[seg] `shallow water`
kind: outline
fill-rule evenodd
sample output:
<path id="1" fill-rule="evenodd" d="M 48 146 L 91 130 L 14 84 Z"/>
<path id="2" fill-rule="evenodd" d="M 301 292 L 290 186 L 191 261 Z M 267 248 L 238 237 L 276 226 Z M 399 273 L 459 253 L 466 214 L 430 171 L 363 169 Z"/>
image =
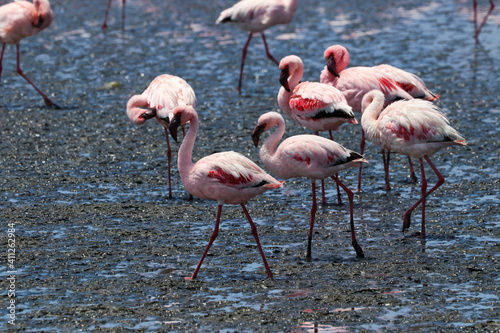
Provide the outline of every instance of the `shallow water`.
<path id="1" fill-rule="evenodd" d="M 391 64 L 419 74 L 431 89 L 442 96 L 438 101 L 453 125 L 469 140 L 469 146 L 444 149 L 431 158 L 447 180 L 427 202 L 427 240 L 414 236 L 420 230 L 419 211 L 415 211 L 409 233 L 401 233 L 403 212 L 420 196 L 420 185 L 409 184 L 406 158 L 394 155 L 391 161 L 392 192 L 383 191 L 383 170 L 379 149 L 369 143 L 365 152 L 370 162 L 364 170 L 363 191 L 355 194 L 355 223 L 358 240 L 366 256 L 358 260 L 350 242 L 347 199 L 338 207 L 334 182 L 326 181 L 328 204 L 319 206 L 313 242 L 313 262 L 305 262 L 310 203 L 310 182 L 304 179 L 288 180 L 285 187 L 259 196 L 248 203 L 275 280 L 264 280 L 265 271 L 245 218 L 237 206 L 224 206 L 220 233 L 204 263 L 197 281 L 184 280 L 195 268 L 212 231 L 216 203 L 197 199 L 188 202 L 177 173 L 173 177 L 174 199 L 167 200 L 165 132 L 155 123 L 135 127 L 125 115 L 125 104 L 131 95 L 142 92 L 155 76 L 166 72 L 184 77 L 196 90 L 200 123 L 194 158 L 231 148 L 259 161 L 249 135 L 261 113 L 277 110 L 278 70 L 265 56 L 261 39 L 256 36 L 249 47 L 241 96 L 236 93 L 240 56 L 247 34 L 227 26 L 214 26 L 218 13 L 234 1 L 127 1 L 126 32 L 121 31 L 119 2 L 113 4 L 106 33 L 100 30 L 105 8 L 103 1 L 52 1 L 56 18 L 49 29 L 21 42 L 21 65 L 27 75 L 61 107 L 60 111 L 43 107 L 43 100 L 15 72 L 15 48 L 8 45 L 3 65 L 0 99 L 1 122 L 0 159 L 2 174 L 0 180 L 2 238 L 7 235 L 8 223 L 15 223 L 16 315 L 15 327 L 3 320 L 0 327 L 34 331 L 97 330 L 260 332 L 368 332 L 489 331 L 500 331 L 499 272 L 500 213 L 498 151 L 500 30 L 500 13 L 496 10 L 474 43 L 471 1 L 400 1 L 302 2 L 292 24 L 271 28 L 266 36 L 271 51 L 277 59 L 289 54 L 301 55 L 305 64 L 304 80 L 317 80 L 324 65 L 322 55 L 325 47 L 338 42 L 351 50 L 351 65 Z M 359 145 L 359 126 L 350 125 L 335 133 L 335 140 L 355 151 Z M 347 170 L 340 177 L 351 189 L 356 187 L 357 170 Z M 2 290 L 9 290 L 9 267 L 0 265 Z M 286 118 L 288 136 L 305 132 Z M 9 297 L 5 297 L 2 318 L 7 318 Z M 480 1 L 480 11 L 485 12 L 487 1 Z M 435 180 L 429 167 L 430 185 Z"/>

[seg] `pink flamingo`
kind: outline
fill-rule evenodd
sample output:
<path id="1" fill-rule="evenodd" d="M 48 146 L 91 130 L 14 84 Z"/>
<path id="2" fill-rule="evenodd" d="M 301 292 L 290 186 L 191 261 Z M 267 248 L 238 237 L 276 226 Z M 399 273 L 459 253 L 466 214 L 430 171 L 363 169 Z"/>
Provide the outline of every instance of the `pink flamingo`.
<path id="1" fill-rule="evenodd" d="M 281 87 L 278 94 L 278 103 L 281 110 L 299 124 L 315 132 L 324 131 L 329 131 L 331 140 L 333 141 L 332 130 L 338 130 L 342 124 L 347 123 L 357 124 L 352 108 L 348 105 L 346 100 L 342 93 L 337 89 L 327 84 L 316 82 L 299 82 L 302 78 L 304 70 L 304 66 L 302 60 L 297 55 L 291 55 L 283 58 L 280 62 L 279 67 L 281 71 L 280 78 Z M 324 179 L 322 182 L 322 202 L 325 203 Z M 338 197 L 339 205 L 341 201 L 339 189 L 337 186 Z"/>
<path id="2" fill-rule="evenodd" d="M 298 177 L 307 177 L 311 179 L 312 189 L 312 206 L 306 260 L 311 262 L 311 247 L 315 215 L 317 209 L 316 202 L 315 186 L 316 180 L 330 177 L 340 186 L 344 189 L 348 196 L 350 208 L 350 220 L 352 244 L 356 252 L 358 258 L 364 258 L 364 253 L 356 241 L 353 214 L 353 192 L 338 179 L 337 172 L 367 162 L 361 155 L 345 148 L 334 141 L 317 135 L 297 135 L 288 138 L 278 145 L 285 131 L 285 123 L 283 118 L 278 112 L 268 112 L 260 117 L 256 126 L 252 133 L 252 140 L 257 148 L 262 133 L 277 126 L 277 130 L 265 140 L 260 152 L 260 159 L 273 174 L 286 179 Z"/>
<path id="3" fill-rule="evenodd" d="M 194 164 L 192 160 L 192 153 L 198 128 L 198 115 L 191 106 L 179 106 L 173 110 L 173 118 L 168 127 L 172 136 L 177 141 L 177 128 L 189 122 L 189 128 L 178 152 L 178 167 L 182 181 L 187 191 L 198 198 L 205 199 L 217 200 L 218 204 L 217 216 L 214 229 L 207 246 L 192 276 L 186 279 L 190 280 L 195 279 L 206 256 L 212 244 L 218 235 L 221 213 L 223 204 L 240 204 L 251 226 L 251 230 L 256 242 L 267 272 L 267 277 L 272 279 L 273 275 L 269 267 L 260 243 L 256 227 L 251 218 L 244 203 L 255 196 L 261 194 L 270 189 L 282 187 L 283 182 L 275 179 L 243 155 L 232 151 L 217 153 L 204 157 Z"/>
<path id="4" fill-rule="evenodd" d="M 387 105 L 397 100 L 405 99 L 420 98 L 432 101 L 440 97 L 428 89 L 423 80 L 414 74 L 405 71 L 393 66 L 384 64 L 372 67 L 355 67 L 347 68 L 350 60 L 350 56 L 348 51 L 343 45 L 332 45 L 325 50 L 324 57 L 327 63 L 320 76 L 320 81 L 331 85 L 339 89 L 345 96 L 349 105 L 352 106 L 354 112 L 361 113 L 361 102 L 364 95 L 368 92 L 375 89 L 384 93 L 386 106 Z M 411 181 L 415 182 L 416 178 L 411 161 L 411 157 L 408 157 L 410 170 Z M 365 143 L 365 138 L 363 130 L 359 149 L 362 155 L 364 153 Z M 358 180 L 358 191 L 361 191 L 361 185 L 362 165 L 360 165 Z M 388 178 L 386 181 L 386 190 L 391 190 Z M 390 155 L 388 151 L 388 161 Z"/>
<path id="5" fill-rule="evenodd" d="M 494 9 L 495 7 L 493 0 L 489 0 L 490 6 L 489 10 L 483 19 L 483 20 L 478 26 L 477 13 L 477 0 L 473 0 L 474 20 L 475 30 L 474 37 L 477 41 L 477 39 L 482 29 L 488 18 Z"/>
<path id="6" fill-rule="evenodd" d="M 107 29 L 107 20 L 111 4 L 112 0 L 109 0 L 108 3 L 107 8 L 105 13 L 105 17 L 103 23 L 101 27 L 101 29 Z M 122 29 L 124 32 L 125 28 L 125 6 L 126 0 L 122 0 Z"/>
<path id="7" fill-rule="evenodd" d="M 22 39 L 36 34 L 49 26 L 54 19 L 54 15 L 52 11 L 48 0 L 35 0 L 31 3 L 27 1 L 18 0 L 1 6 L 0 7 L 0 43 L 2 43 L 2 49 L 0 55 L 0 79 L 2 70 L 2 62 L 6 44 L 12 44 L 16 45 L 17 59 L 17 73 L 23 77 L 43 98 L 47 106 L 51 107 L 60 108 L 51 100 L 38 88 L 29 80 L 20 67 L 20 59 L 19 44 Z"/>
<path id="8" fill-rule="evenodd" d="M 138 125 L 144 124 L 148 119 L 155 118 L 164 128 L 167 145 L 168 171 L 169 193 L 169 198 L 172 198 L 171 173 L 171 150 L 169 141 L 168 128 L 170 120 L 174 108 L 180 105 L 189 105 L 196 108 L 196 99 L 194 90 L 186 81 L 179 77 L 166 74 L 157 76 L 142 94 L 132 96 L 127 103 L 127 114 L 130 120 Z"/>
<path id="9" fill-rule="evenodd" d="M 419 159 L 422 179 L 421 198 L 404 213 L 403 231 L 410 227 L 411 214 L 418 205 L 422 203 L 422 222 L 421 237 L 425 237 L 425 208 L 426 198 L 440 186 L 444 183 L 444 178 L 431 161 L 429 157 L 441 149 L 453 145 L 467 146 L 466 140 L 453 128 L 449 125 L 449 121 L 439 108 L 429 101 L 416 99 L 405 101 L 398 101 L 391 104 L 384 109 L 384 96 L 382 92 L 375 90 L 365 94 L 362 103 L 362 126 L 368 139 L 385 150 L 390 150 Z M 438 182 L 427 192 L 427 181 L 425 176 L 423 159 L 425 159 L 438 177 Z M 388 165 L 384 163 L 385 172 L 388 173 Z"/>
<path id="10" fill-rule="evenodd" d="M 254 33 L 260 33 L 263 41 L 267 57 L 278 65 L 278 61 L 273 57 L 269 51 L 264 33 L 265 30 L 275 25 L 289 23 L 293 18 L 295 12 L 298 6 L 299 0 L 242 0 L 231 7 L 222 11 L 215 24 L 230 22 L 235 23 L 240 29 L 251 32 L 250 33 L 242 52 L 242 56 L 239 81 L 237 89 L 238 93 L 241 93 L 242 80 L 244 64 L 248 47 Z"/>

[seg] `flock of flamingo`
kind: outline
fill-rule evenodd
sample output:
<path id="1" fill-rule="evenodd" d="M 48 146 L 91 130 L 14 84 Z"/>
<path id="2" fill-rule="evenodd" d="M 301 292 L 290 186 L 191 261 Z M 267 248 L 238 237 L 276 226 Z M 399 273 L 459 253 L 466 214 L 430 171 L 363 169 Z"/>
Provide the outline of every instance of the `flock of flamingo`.
<path id="1" fill-rule="evenodd" d="M 269 51 L 263 31 L 277 24 L 285 24 L 291 22 L 300 0 L 243 0 L 222 12 L 215 23 L 233 23 L 250 34 L 243 50 L 237 91 L 241 92 L 244 63 L 247 49 L 254 33 L 261 33 L 267 56 L 279 66 L 281 87 L 276 99 L 282 112 L 302 126 L 313 131 L 317 135 L 294 135 L 282 141 L 285 131 L 285 121 L 279 112 L 269 112 L 261 115 L 251 135 L 253 143 L 258 147 L 262 133 L 272 131 L 263 142 L 260 152 L 260 160 L 272 174 L 283 179 L 305 177 L 311 179 L 312 201 L 306 260 L 311 261 L 312 238 L 316 211 L 316 181 L 331 177 L 337 185 L 337 192 L 341 188 L 348 194 L 352 245 L 359 259 L 365 255 L 356 239 L 353 214 L 353 191 L 340 181 L 338 173 L 347 168 L 359 168 L 358 191 L 361 187 L 362 166 L 368 161 L 363 157 L 365 137 L 382 149 L 385 174 L 386 190 L 390 190 L 389 177 L 390 151 L 408 156 L 412 181 L 416 181 L 411 159 L 419 159 L 421 176 L 421 197 L 404 213 L 403 232 L 410 227 L 412 212 L 421 204 L 422 212 L 420 237 L 425 237 L 425 199 L 444 183 L 444 178 L 429 158 L 442 148 L 454 145 L 467 145 L 467 141 L 451 126 L 447 118 L 433 102 L 440 97 L 428 89 L 422 79 L 413 74 L 389 65 L 381 65 L 370 67 L 347 67 L 350 59 L 347 49 L 340 45 L 332 45 L 324 51 L 326 65 L 320 76 L 320 82 L 301 81 L 304 71 L 303 61 L 297 55 L 288 55 L 278 62 Z M 249 222 L 269 279 L 273 276 L 260 243 L 256 227 L 245 205 L 248 200 L 268 190 L 282 187 L 284 182 L 273 177 L 252 161 L 241 154 L 231 151 L 206 156 L 193 163 L 192 154 L 198 129 L 195 92 L 185 80 L 173 75 L 164 74 L 156 77 L 142 94 L 131 96 L 126 107 L 128 118 L 138 126 L 153 118 L 164 127 L 167 145 L 169 197 L 172 197 L 170 136 L 176 141 L 179 127 L 189 126 L 178 152 L 178 168 L 182 183 L 189 194 L 198 198 L 216 200 L 218 204 L 215 226 L 207 246 L 193 274 L 185 279 L 195 279 L 210 248 L 217 237 L 223 204 L 240 204 Z M 2 47 L 0 58 L 0 68 L 6 44 L 16 44 L 17 56 L 17 72 L 41 94 L 47 106 L 59 107 L 24 75 L 20 67 L 19 42 L 25 37 L 32 36 L 50 25 L 54 17 L 48 0 L 16 1 L 0 6 L 0 40 Z M 358 124 L 355 113 L 361 114 L 362 135 L 359 153 L 348 149 L 333 140 L 332 131 L 337 131 L 344 124 Z M 491 7 L 481 24 L 477 23 L 477 2 L 473 0 L 476 39 L 494 7 L 493 1 L 489 0 Z M 425 160 L 439 179 L 429 191 L 424 168 Z M 321 131 L 329 131 L 330 140 L 317 134 Z M 106 21 L 111 2 L 109 1 L 102 29 L 107 27 Z M 122 0 L 123 16 L 123 30 L 125 17 L 125 0 Z M 322 196 L 324 202 L 325 196 L 323 187 Z"/>

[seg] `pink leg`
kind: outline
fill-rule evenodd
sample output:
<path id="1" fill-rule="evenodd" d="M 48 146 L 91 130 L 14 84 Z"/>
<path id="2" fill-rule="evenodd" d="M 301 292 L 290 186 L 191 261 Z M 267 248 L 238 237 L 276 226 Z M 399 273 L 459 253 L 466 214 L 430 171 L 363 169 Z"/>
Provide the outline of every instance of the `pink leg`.
<path id="1" fill-rule="evenodd" d="M 2 45 L 2 49 L 0 55 L 0 87 L 1 85 L 1 75 L 3 67 L 2 66 L 4 51 L 5 51 L 6 43 L 3 43 Z"/>
<path id="2" fill-rule="evenodd" d="M 321 179 L 321 186 L 322 200 L 322 204 L 325 205 L 326 203 L 325 186 L 324 179 Z"/>
<path id="3" fill-rule="evenodd" d="M 422 195 L 422 197 L 411 207 L 406 211 L 404 215 L 403 232 L 408 229 L 411 223 L 411 214 L 416 207 L 421 203 L 425 201 L 426 198 L 440 186 L 445 182 L 444 178 L 431 161 L 427 155 L 423 157 L 431 167 L 437 176 L 438 177 L 438 181 L 429 191 Z M 423 162 L 421 158 L 420 160 L 421 166 L 421 170 L 423 170 Z M 422 182 L 424 182 L 425 176 L 422 171 Z M 423 227 L 424 235 L 421 237 L 425 237 L 425 227 Z M 426 224 L 424 220 L 422 220 L 422 224 Z"/>
<path id="4" fill-rule="evenodd" d="M 211 246 L 217 237 L 218 236 L 219 226 L 222 208 L 222 205 L 218 205 L 217 216 L 215 225 L 214 230 L 211 236 L 208 244 L 196 268 L 194 272 L 191 277 L 187 277 L 184 279 L 188 280 L 192 280 L 196 278 L 203 262 Z"/>
<path id="5" fill-rule="evenodd" d="M 365 142 L 365 134 L 363 129 L 361 129 L 361 135 L 360 150 L 360 154 L 362 155 L 364 154 Z M 360 163 L 358 177 L 358 184 L 357 191 L 359 192 L 361 191 L 361 187 L 362 169 L 362 163 Z"/>
<path id="6" fill-rule="evenodd" d="M 483 19 L 483 20 L 479 26 L 478 27 L 477 20 L 477 0 L 473 0 L 474 18 L 475 28 L 475 32 L 474 37 L 477 39 L 482 29 L 488 18 L 494 9 L 495 7 L 493 0 L 489 0 L 490 5 L 490 9 L 489 10 Z"/>
<path id="7" fill-rule="evenodd" d="M 347 194 L 348 195 L 350 211 L 350 221 L 351 233 L 352 245 L 355 249 L 357 258 L 364 258 L 364 253 L 363 251 L 357 242 L 355 234 L 355 232 L 353 214 L 353 192 L 348 188 L 339 180 L 337 176 L 332 176 L 332 178 L 336 183 L 342 187 Z"/>
<path id="8" fill-rule="evenodd" d="M 415 174 L 411 158 L 412 157 L 408 156 L 408 160 L 410 171 L 410 181 L 411 183 L 415 183 L 417 182 L 417 178 Z"/>
<path id="9" fill-rule="evenodd" d="M 279 65 L 279 63 L 270 53 L 267 44 L 266 39 L 264 33 L 261 33 L 261 34 L 264 44 L 267 57 L 275 63 L 277 64 L 275 65 Z"/>
<path id="10" fill-rule="evenodd" d="M 52 101 L 39 89 L 27 78 L 23 72 L 20 67 L 20 59 L 19 44 L 16 45 L 17 55 L 17 73 L 23 77 L 26 81 L 32 85 L 35 89 L 43 98 L 45 102 L 46 106 L 53 107 L 59 109 L 59 106 L 58 106 Z"/>
<path id="11" fill-rule="evenodd" d="M 253 35 L 253 33 L 250 33 L 246 43 L 243 49 L 242 53 L 242 57 L 240 69 L 240 74 L 239 81 L 237 89 L 238 93 L 240 93 L 241 95 L 242 80 L 244 65 L 245 60 L 247 52 L 247 49 L 249 45 Z"/>
<path id="12" fill-rule="evenodd" d="M 337 189 L 338 205 L 340 206 L 342 205 L 342 201 L 340 192 L 340 188 L 339 183 L 335 184 L 337 185 Z M 338 178 L 338 172 L 335 176 Z"/>
<path id="13" fill-rule="evenodd" d="M 105 13 L 105 17 L 103 23 L 101 27 L 101 29 L 106 29 L 107 27 L 107 19 L 110 8 L 111 2 L 113 0 L 109 0 L 108 3 L 107 8 Z"/>
<path id="14" fill-rule="evenodd" d="M 255 239 L 260 253 L 263 260 L 264 264 L 267 274 L 267 278 L 273 279 L 273 275 L 270 269 L 263 251 L 260 242 L 257 231 L 257 229 L 250 216 L 248 212 L 244 203 L 241 203 L 241 206 L 250 224 L 252 233 Z"/>
<path id="15" fill-rule="evenodd" d="M 420 159 L 420 163 L 422 179 L 421 188 L 421 194 L 423 198 L 427 190 L 427 181 L 425 175 L 425 170 L 424 166 L 423 161 L 424 160 Z M 425 239 L 425 213 L 426 199 L 424 199 L 421 204 L 422 208 L 422 217 L 421 222 L 422 220 L 421 227 L 421 237 Z"/>
<path id="16" fill-rule="evenodd" d="M 122 31 L 126 30 L 125 29 L 125 6 L 126 0 L 122 0 Z"/>
<path id="17" fill-rule="evenodd" d="M 168 175 L 169 193 L 169 198 L 172 198 L 172 193 L 171 174 L 171 148 L 169 142 L 169 136 L 168 129 L 164 128 L 166 138 L 167 146 L 168 171 Z"/>
<path id="18" fill-rule="evenodd" d="M 385 189 L 386 191 L 390 191 L 391 189 L 390 185 L 389 172 L 390 151 L 387 151 L 387 157 L 384 149 L 382 149 L 382 153 L 384 165 L 385 177 Z"/>
<path id="19" fill-rule="evenodd" d="M 308 244 L 307 248 L 306 261 L 310 262 L 311 260 L 311 254 L 312 240 L 313 230 L 314 226 L 315 214 L 317 210 L 316 199 L 316 185 L 315 180 L 312 180 L 312 202 L 310 223 L 310 227 L 308 239 Z"/>

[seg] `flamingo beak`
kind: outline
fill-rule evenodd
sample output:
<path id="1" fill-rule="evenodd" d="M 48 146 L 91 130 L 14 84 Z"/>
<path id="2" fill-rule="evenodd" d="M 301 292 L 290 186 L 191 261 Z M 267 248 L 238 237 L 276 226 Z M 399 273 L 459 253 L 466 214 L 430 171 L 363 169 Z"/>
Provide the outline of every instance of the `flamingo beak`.
<path id="1" fill-rule="evenodd" d="M 327 60 L 327 68 L 330 73 L 336 77 L 339 77 L 339 75 L 336 71 L 336 62 L 333 55 L 330 55 Z"/>
<path id="2" fill-rule="evenodd" d="M 251 137 L 253 142 L 256 148 L 258 145 L 261 134 L 265 131 L 266 124 L 261 124 L 263 125 L 258 125 L 252 132 Z"/>
<path id="3" fill-rule="evenodd" d="M 179 113 L 174 115 L 168 127 L 169 132 L 174 141 L 178 142 L 177 141 L 177 131 L 178 129 L 181 125 L 181 114 Z"/>
<path id="4" fill-rule="evenodd" d="M 282 86 L 284 87 L 287 92 L 290 92 L 290 89 L 288 84 L 289 72 L 289 68 L 287 67 L 285 67 L 281 72 L 279 81 Z"/>
<path id="5" fill-rule="evenodd" d="M 152 108 L 154 109 L 150 109 L 141 114 L 139 117 L 146 120 L 153 118 L 156 116 L 156 109 Z"/>

